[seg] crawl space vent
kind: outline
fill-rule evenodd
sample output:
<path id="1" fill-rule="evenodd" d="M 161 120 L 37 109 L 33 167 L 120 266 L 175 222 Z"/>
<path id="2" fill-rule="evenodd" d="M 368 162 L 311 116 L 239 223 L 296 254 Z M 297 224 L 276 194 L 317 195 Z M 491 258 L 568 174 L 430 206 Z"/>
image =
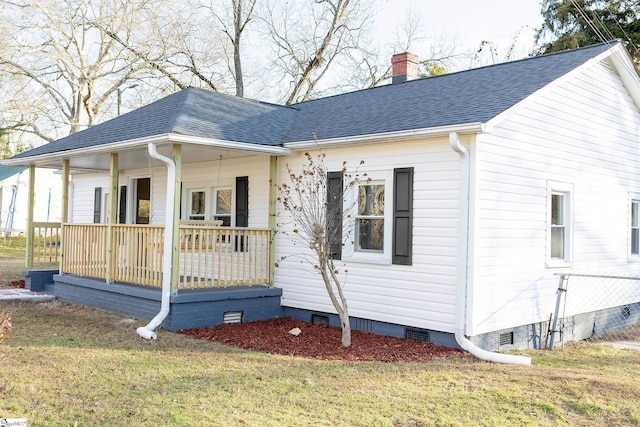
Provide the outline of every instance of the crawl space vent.
<path id="1" fill-rule="evenodd" d="M 227 324 L 230 323 L 242 323 L 243 315 L 243 311 L 229 311 L 224 313 L 223 318 L 223 323 Z"/>
<path id="2" fill-rule="evenodd" d="M 500 346 L 509 345 L 513 345 L 514 343 L 514 336 L 513 332 L 507 332 L 509 333 L 504 333 L 500 334 L 499 339 L 499 344 Z"/>
<path id="3" fill-rule="evenodd" d="M 311 318 L 311 322 L 312 324 L 316 324 L 329 325 L 329 317 L 327 316 L 316 314 L 312 314 Z"/>
<path id="4" fill-rule="evenodd" d="M 425 330 L 409 328 L 405 328 L 405 340 L 411 340 L 423 342 L 430 342 L 429 336 L 429 332 Z"/>

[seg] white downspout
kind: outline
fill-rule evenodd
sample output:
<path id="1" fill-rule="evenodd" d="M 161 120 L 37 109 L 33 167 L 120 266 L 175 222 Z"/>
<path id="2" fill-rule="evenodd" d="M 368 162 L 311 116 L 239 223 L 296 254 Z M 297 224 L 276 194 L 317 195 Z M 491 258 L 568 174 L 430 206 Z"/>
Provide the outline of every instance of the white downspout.
<path id="1" fill-rule="evenodd" d="M 469 204 L 470 182 L 470 168 L 469 151 L 459 142 L 459 136 L 457 132 L 450 132 L 449 137 L 450 147 L 460 155 L 461 161 L 460 194 L 459 234 L 458 253 L 458 266 L 456 290 L 456 315 L 455 338 L 460 347 L 482 360 L 500 363 L 530 365 L 531 361 L 530 357 L 503 354 L 484 350 L 472 343 L 465 335 L 466 316 L 467 282 L 469 238 L 468 234 L 469 228 Z"/>
<path id="2" fill-rule="evenodd" d="M 165 217 L 165 233 L 163 253 L 162 281 L 161 298 L 161 310 L 146 326 L 137 328 L 136 332 L 142 337 L 146 339 L 157 339 L 157 335 L 154 331 L 162 322 L 170 312 L 170 305 L 172 258 L 172 241 L 174 222 L 172 215 L 174 208 L 173 203 L 176 189 L 175 186 L 176 166 L 172 159 L 162 155 L 157 151 L 155 143 L 148 143 L 148 149 L 149 155 L 153 158 L 164 162 L 167 166 L 167 187 Z"/>

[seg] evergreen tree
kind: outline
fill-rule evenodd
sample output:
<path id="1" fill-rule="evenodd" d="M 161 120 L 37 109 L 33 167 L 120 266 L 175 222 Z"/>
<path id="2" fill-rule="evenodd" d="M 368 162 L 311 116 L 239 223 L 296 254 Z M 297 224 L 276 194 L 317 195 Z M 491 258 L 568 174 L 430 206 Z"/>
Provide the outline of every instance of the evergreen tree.
<path id="1" fill-rule="evenodd" d="M 560 51 L 617 39 L 621 39 L 632 55 L 636 64 L 640 64 L 640 2 L 624 0 L 543 0 L 541 4 L 544 21 L 536 36 L 538 42 L 551 34 L 553 40 L 542 45 L 539 51 L 540 54 Z"/>

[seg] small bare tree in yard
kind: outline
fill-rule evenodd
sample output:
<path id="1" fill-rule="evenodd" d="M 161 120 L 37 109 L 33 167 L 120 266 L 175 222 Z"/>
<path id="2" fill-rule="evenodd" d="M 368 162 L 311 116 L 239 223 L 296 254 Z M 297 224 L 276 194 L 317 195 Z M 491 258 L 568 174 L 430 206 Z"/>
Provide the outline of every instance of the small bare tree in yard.
<path id="1" fill-rule="evenodd" d="M 293 257 L 300 257 L 303 262 L 308 262 L 321 277 L 330 299 L 340 319 L 342 331 L 342 347 L 351 346 L 351 331 L 347 301 L 344 293 L 345 279 L 341 279 L 341 269 L 336 264 L 336 253 L 341 251 L 343 243 L 352 233 L 354 218 L 351 205 L 343 210 L 346 201 L 344 195 L 361 181 L 367 179 L 365 174 L 360 174 L 357 170 L 348 172 L 346 161 L 342 164 L 340 172 L 329 172 L 324 162 L 325 156 L 322 152 L 315 156 L 305 152 L 306 160 L 299 172 L 293 170 L 287 165 L 289 181 L 278 186 L 279 194 L 278 200 L 287 214 L 286 222 L 278 224 L 278 232 L 288 237 L 295 246 L 301 246 L 303 250 L 301 254 L 281 256 L 280 261 Z"/>

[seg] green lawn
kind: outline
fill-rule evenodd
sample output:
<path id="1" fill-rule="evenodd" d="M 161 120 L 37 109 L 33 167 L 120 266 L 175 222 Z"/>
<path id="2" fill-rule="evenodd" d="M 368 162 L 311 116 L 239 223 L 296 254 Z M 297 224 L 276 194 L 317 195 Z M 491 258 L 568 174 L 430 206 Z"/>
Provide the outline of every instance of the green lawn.
<path id="1" fill-rule="evenodd" d="M 26 418 L 29 426 L 102 426 L 109 425 L 178 426 L 374 426 L 543 425 L 640 425 L 640 353 L 583 343 L 554 351 L 527 352 L 533 359 L 533 366 L 511 366 L 478 362 L 471 357 L 426 363 L 329 362 L 246 352 L 160 330 L 157 342 L 145 341 L 136 335 L 135 328 L 143 323 L 93 309 L 70 306 L 60 302 L 6 304 L 3 308 L 11 315 L 14 328 L 9 339 L 0 345 L 0 417 Z"/>

